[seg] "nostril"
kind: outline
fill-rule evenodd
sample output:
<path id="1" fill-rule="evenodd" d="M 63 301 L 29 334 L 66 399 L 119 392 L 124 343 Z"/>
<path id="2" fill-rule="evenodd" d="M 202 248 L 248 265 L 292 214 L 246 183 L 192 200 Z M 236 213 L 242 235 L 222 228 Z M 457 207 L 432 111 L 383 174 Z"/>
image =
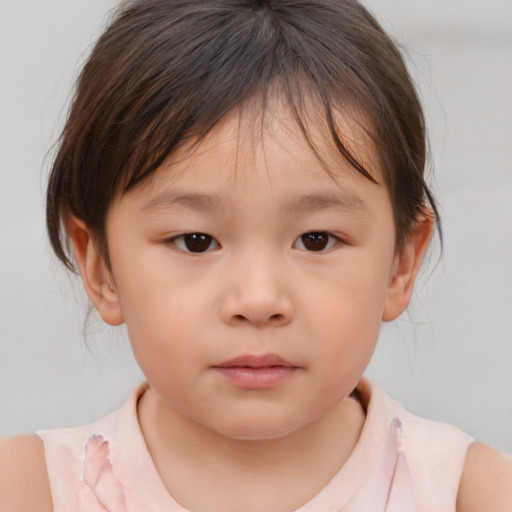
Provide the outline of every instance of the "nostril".
<path id="1" fill-rule="evenodd" d="M 265 320 L 260 321 L 262 322 L 257 322 L 255 318 L 256 323 L 261 323 L 262 325 L 270 323 L 280 322 L 284 317 L 285 316 L 279 313 L 277 313 L 270 316 Z M 251 319 L 248 317 L 242 314 L 237 314 L 232 317 L 237 321 L 241 321 L 243 322 Z"/>

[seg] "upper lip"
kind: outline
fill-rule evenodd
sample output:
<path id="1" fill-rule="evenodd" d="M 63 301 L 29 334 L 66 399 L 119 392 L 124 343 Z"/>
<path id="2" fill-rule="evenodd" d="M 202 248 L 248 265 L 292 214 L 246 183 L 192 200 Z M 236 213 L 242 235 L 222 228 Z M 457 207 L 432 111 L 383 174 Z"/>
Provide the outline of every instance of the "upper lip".
<path id="1" fill-rule="evenodd" d="M 220 363 L 215 365 L 217 367 L 244 367 L 261 368 L 274 366 L 293 367 L 297 366 L 285 360 L 279 356 L 272 354 L 266 354 L 264 355 L 243 355 Z"/>

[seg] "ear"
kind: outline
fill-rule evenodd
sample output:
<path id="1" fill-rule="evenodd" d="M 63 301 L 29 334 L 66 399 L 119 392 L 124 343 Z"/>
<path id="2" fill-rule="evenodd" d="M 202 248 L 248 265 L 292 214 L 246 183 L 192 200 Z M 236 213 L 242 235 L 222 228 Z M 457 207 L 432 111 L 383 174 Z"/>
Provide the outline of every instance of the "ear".
<path id="1" fill-rule="evenodd" d="M 85 223 L 72 215 L 66 220 L 66 230 L 71 240 L 81 276 L 86 292 L 103 320 L 110 325 L 120 325 L 124 320 L 118 296 L 112 274 L 107 265 L 104 258 L 99 252 L 92 236 Z"/>
<path id="2" fill-rule="evenodd" d="M 382 319 L 385 322 L 391 321 L 398 317 L 409 305 L 415 281 L 425 254 L 429 244 L 435 224 L 432 216 L 425 215 L 416 221 L 411 233 L 408 238 L 402 252 L 396 256 L 392 274 L 386 297 Z"/>

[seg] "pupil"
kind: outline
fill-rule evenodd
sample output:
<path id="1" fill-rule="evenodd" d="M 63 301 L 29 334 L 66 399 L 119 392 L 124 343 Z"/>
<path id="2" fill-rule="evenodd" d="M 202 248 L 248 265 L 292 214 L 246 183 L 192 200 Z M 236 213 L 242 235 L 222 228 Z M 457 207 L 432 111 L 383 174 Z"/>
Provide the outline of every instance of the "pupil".
<path id="1" fill-rule="evenodd" d="M 184 236 L 185 245 L 190 252 L 203 252 L 207 250 L 210 246 L 212 239 L 212 237 L 208 235 L 199 233 L 192 233 Z"/>
<path id="2" fill-rule="evenodd" d="M 315 233 L 309 233 L 302 235 L 302 241 L 306 249 L 313 251 L 318 251 L 322 250 L 327 246 L 328 240 L 328 236 L 326 233 L 319 232 Z"/>

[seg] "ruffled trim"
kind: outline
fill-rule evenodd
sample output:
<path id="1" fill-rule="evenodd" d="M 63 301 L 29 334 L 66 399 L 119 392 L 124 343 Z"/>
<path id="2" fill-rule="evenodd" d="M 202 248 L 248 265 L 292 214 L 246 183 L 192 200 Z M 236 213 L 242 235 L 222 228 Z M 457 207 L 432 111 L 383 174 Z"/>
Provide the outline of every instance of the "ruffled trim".
<path id="1" fill-rule="evenodd" d="M 93 434 L 87 440 L 84 448 L 83 471 L 78 490 L 80 512 L 128 512 L 124 487 L 114 470 L 109 441 L 101 435 Z"/>
<path id="2" fill-rule="evenodd" d="M 415 504 L 413 483 L 411 473 L 404 449 L 402 425 L 399 419 L 395 418 L 391 422 L 386 444 L 368 478 L 343 508 L 340 512 L 364 512 L 368 511 L 377 512 L 413 512 L 417 510 Z"/>

